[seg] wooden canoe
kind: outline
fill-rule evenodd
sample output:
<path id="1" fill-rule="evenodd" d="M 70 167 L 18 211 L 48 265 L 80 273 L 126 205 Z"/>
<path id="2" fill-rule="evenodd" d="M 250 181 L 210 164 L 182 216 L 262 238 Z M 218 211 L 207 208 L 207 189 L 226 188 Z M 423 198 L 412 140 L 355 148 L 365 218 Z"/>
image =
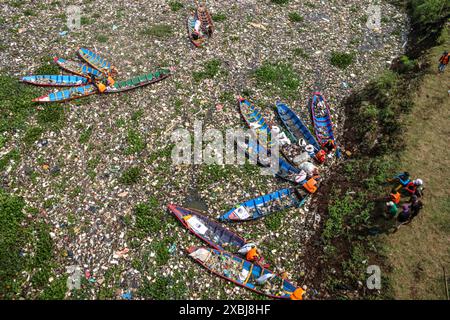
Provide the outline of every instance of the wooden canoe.
<path id="1" fill-rule="evenodd" d="M 156 71 L 151 73 L 150 73 L 134 77 L 127 80 L 116 81 L 112 87 L 107 87 L 106 93 L 113 93 L 126 91 L 151 84 L 163 80 L 171 75 L 170 69 L 160 69 Z"/>
<path id="2" fill-rule="evenodd" d="M 108 61 L 97 54 L 88 49 L 84 48 L 79 48 L 78 51 L 78 55 L 90 65 L 94 68 L 105 74 L 111 74 L 111 73 L 115 72 L 115 69 Z"/>
<path id="3" fill-rule="evenodd" d="M 296 290 L 296 286 L 287 280 L 282 278 L 270 270 L 241 258 L 225 251 L 203 247 L 191 247 L 187 249 L 189 256 L 212 273 L 220 277 L 252 291 L 277 299 L 291 299 L 291 294 Z M 258 284 L 256 280 L 260 277 L 266 275 L 273 277 L 262 284 Z"/>
<path id="4" fill-rule="evenodd" d="M 61 102 L 88 96 L 94 94 L 98 92 L 97 88 L 94 85 L 90 84 L 89 85 L 73 87 L 63 90 L 50 93 L 37 98 L 32 100 L 35 102 L 45 103 L 54 102 Z"/>
<path id="5" fill-rule="evenodd" d="M 257 219 L 278 211 L 293 207 L 299 207 L 304 204 L 308 196 L 308 192 L 295 188 L 285 188 L 244 202 L 238 205 L 223 215 L 219 217 L 219 221 L 234 222 L 239 222 Z"/>
<path id="6" fill-rule="evenodd" d="M 57 65 L 61 68 L 67 71 L 80 76 L 90 77 L 92 75 L 99 77 L 103 76 L 103 73 L 98 70 L 87 65 L 79 62 L 64 59 L 55 57 L 54 60 Z"/>
<path id="7" fill-rule="evenodd" d="M 299 179 L 301 173 L 299 169 L 293 166 L 282 158 L 283 157 L 279 157 L 274 161 L 278 161 L 278 169 L 271 165 L 271 159 L 272 157 L 268 150 L 261 145 L 254 139 L 248 139 L 243 141 L 237 141 L 237 147 L 240 152 L 244 152 L 253 163 L 257 163 L 264 167 L 269 169 L 273 175 L 275 175 L 283 179 L 297 184 L 298 183 L 302 184 L 305 182 L 304 179 Z"/>
<path id="8" fill-rule="evenodd" d="M 21 78 L 20 81 L 31 84 L 41 86 L 51 86 L 60 87 L 69 86 L 71 87 L 76 86 L 80 86 L 88 84 L 89 80 L 85 77 L 73 75 L 32 75 L 26 76 Z"/>
<path id="9" fill-rule="evenodd" d="M 220 224 L 212 220 L 195 210 L 182 207 L 171 203 L 168 208 L 173 215 L 180 221 L 183 226 L 196 236 L 213 248 L 220 250 L 226 250 L 232 252 L 237 252 L 241 247 L 247 243 L 246 240 L 226 228 Z"/>
<path id="10" fill-rule="evenodd" d="M 314 127 L 316 137 L 319 144 L 322 145 L 329 140 L 335 140 L 333 132 L 333 124 L 332 124 L 330 112 L 328 104 L 323 96 L 320 92 L 317 91 L 313 93 L 311 100 L 310 105 L 311 116 Z"/>

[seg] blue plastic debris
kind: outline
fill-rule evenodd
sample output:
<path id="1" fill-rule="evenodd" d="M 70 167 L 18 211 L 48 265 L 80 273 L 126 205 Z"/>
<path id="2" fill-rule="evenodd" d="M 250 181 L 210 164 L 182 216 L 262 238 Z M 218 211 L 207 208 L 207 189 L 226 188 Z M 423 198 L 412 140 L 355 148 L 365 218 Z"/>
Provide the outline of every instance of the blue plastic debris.
<path id="1" fill-rule="evenodd" d="M 67 31 L 62 31 L 60 32 L 59 33 L 60 36 L 64 36 L 69 32 Z"/>
<path id="2" fill-rule="evenodd" d="M 132 300 L 132 295 L 131 291 L 129 291 L 127 292 L 122 294 L 121 297 L 124 299 L 128 300 Z"/>

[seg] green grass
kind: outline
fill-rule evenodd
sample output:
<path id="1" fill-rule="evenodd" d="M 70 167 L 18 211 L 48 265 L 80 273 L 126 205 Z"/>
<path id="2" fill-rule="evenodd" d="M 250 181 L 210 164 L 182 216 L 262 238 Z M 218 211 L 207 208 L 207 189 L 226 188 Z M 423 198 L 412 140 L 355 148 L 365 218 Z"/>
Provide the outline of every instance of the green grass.
<path id="1" fill-rule="evenodd" d="M 121 269 L 117 266 L 113 266 L 112 268 L 108 269 L 105 273 L 104 278 L 104 282 L 100 288 L 98 294 L 98 298 L 99 300 L 103 300 L 114 299 L 115 295 L 115 290 L 119 285 L 120 287 Z"/>
<path id="2" fill-rule="evenodd" d="M 156 264 L 157 266 L 161 266 L 166 265 L 170 258 L 169 248 L 170 244 L 170 240 L 166 238 L 164 238 L 164 239 L 157 242 L 152 245 L 152 249 L 155 250 L 156 254 L 156 260 L 155 258 Z"/>
<path id="3" fill-rule="evenodd" d="M 140 33 L 144 35 L 154 37 L 159 39 L 163 39 L 168 37 L 172 35 L 173 33 L 173 29 L 170 25 L 166 24 L 159 24 L 152 26 L 145 29 Z"/>
<path id="4" fill-rule="evenodd" d="M 272 3 L 277 4 L 284 5 L 290 2 L 288 1 L 290 0 L 271 0 Z"/>
<path id="5" fill-rule="evenodd" d="M 395 233 L 380 239 L 385 244 L 390 268 L 386 274 L 393 286 L 393 297 L 397 299 L 439 299 L 446 300 L 444 284 L 442 277 L 444 267 L 448 276 L 450 268 L 450 253 L 448 243 L 450 219 L 447 213 L 450 203 L 449 193 L 450 181 L 447 157 L 441 152 L 432 152 L 442 147 L 442 141 L 435 138 L 447 136 L 448 128 L 448 123 L 442 119 L 450 119 L 447 91 L 442 89 L 442 83 L 449 83 L 450 77 L 448 70 L 443 74 L 437 76 L 435 63 L 441 55 L 443 50 L 449 48 L 450 41 L 448 37 L 445 43 L 425 51 L 426 55 L 419 59 L 430 66 L 423 73 L 423 77 L 419 83 L 419 88 L 412 85 L 413 97 L 413 107 L 408 115 L 403 116 L 403 120 L 407 125 L 402 132 L 402 137 L 406 143 L 404 151 L 397 157 L 393 154 L 394 159 L 403 170 L 407 170 L 415 177 L 423 178 L 425 182 L 424 208 L 411 224 L 407 226 L 403 226 Z M 414 242 L 419 236 L 422 241 Z M 429 107 L 432 100 L 433 107 Z M 407 90 L 398 90 L 402 92 Z"/>
<path id="6" fill-rule="evenodd" d="M 398 71 L 400 73 L 404 73 L 411 72 L 417 65 L 417 61 L 415 60 L 411 60 L 407 55 L 403 55 L 400 57 Z"/>
<path id="7" fill-rule="evenodd" d="M 296 48 L 292 50 L 292 51 L 294 55 L 295 56 L 300 57 L 305 59 L 309 58 L 309 56 L 305 51 L 303 48 Z"/>
<path id="8" fill-rule="evenodd" d="M 93 127 L 89 127 L 81 133 L 79 139 L 78 138 L 79 143 L 84 144 L 88 142 L 92 134 L 93 129 L 91 128 Z"/>
<path id="9" fill-rule="evenodd" d="M 19 253 L 27 242 L 29 237 L 28 231 L 20 225 L 26 217 L 22 211 L 26 204 L 23 199 L 15 196 L 9 195 L 0 190 L 0 280 L 0 297 L 8 299 L 12 298 L 15 289 L 17 289 L 15 283 L 21 271 L 24 270 L 25 260 Z"/>
<path id="10" fill-rule="evenodd" d="M 55 280 L 48 285 L 39 296 L 38 299 L 43 300 L 64 300 L 67 289 L 67 281 L 68 275 L 64 275 L 59 277 L 54 276 Z"/>
<path id="11" fill-rule="evenodd" d="M 178 11 L 184 7 L 183 3 L 182 3 L 178 1 L 170 1 L 169 4 L 170 7 L 173 12 L 174 12 Z"/>
<path id="12" fill-rule="evenodd" d="M 159 204 L 156 198 L 152 196 L 146 203 L 141 203 L 136 205 L 133 210 L 135 218 L 135 223 L 133 227 L 133 235 L 139 238 L 143 238 L 158 231 L 162 230 L 163 226 L 163 222 L 164 212 L 159 209 Z"/>
<path id="13" fill-rule="evenodd" d="M 80 24 L 83 25 L 89 25 L 93 23 L 93 20 L 86 16 L 82 16 L 80 19 Z"/>
<path id="14" fill-rule="evenodd" d="M 145 148 L 146 144 L 145 141 L 136 129 L 132 128 L 128 130 L 127 136 L 127 140 L 128 146 L 124 153 L 128 155 L 142 152 Z"/>
<path id="15" fill-rule="evenodd" d="M 29 117 L 35 113 L 35 103 L 31 101 L 31 100 L 39 95 L 39 91 L 33 86 L 18 83 L 17 79 L 4 75 L 0 75 L 0 133 L 8 132 L 26 127 L 25 122 Z"/>
<path id="16" fill-rule="evenodd" d="M 331 65 L 332 65 L 341 69 L 345 69 L 351 65 L 354 61 L 355 57 L 354 54 L 353 54 L 342 52 L 333 51 L 331 54 L 330 61 Z"/>
<path id="17" fill-rule="evenodd" d="M 293 97 L 298 93 L 298 89 L 300 84 L 300 80 L 296 72 L 291 64 L 283 63 L 279 62 L 279 63 L 264 62 L 262 66 L 255 71 L 254 75 L 256 79 L 257 85 L 263 88 L 272 89 L 277 93 L 284 97 Z"/>
<path id="18" fill-rule="evenodd" d="M 271 231 L 276 231 L 281 228 L 282 222 L 282 216 L 286 213 L 283 211 L 278 211 L 280 212 L 273 213 L 269 215 L 264 218 L 264 223 L 267 229 Z"/>
<path id="19" fill-rule="evenodd" d="M 166 160 L 170 160 L 173 147 L 175 146 L 173 145 L 175 144 L 171 143 L 159 150 L 152 152 L 149 156 L 147 160 L 148 165 L 149 164 L 151 164 L 155 161 L 164 159 Z"/>
<path id="20" fill-rule="evenodd" d="M 57 130 L 61 129 L 65 123 L 66 117 L 64 111 L 64 106 L 60 105 L 55 105 L 50 108 L 45 108 L 38 111 L 36 116 L 38 124 L 48 129 Z"/>
<path id="21" fill-rule="evenodd" d="M 227 18 L 226 14 L 222 13 L 215 13 L 217 14 L 212 14 L 212 18 L 214 22 L 222 22 L 226 20 Z"/>
<path id="22" fill-rule="evenodd" d="M 123 171 L 123 172 L 119 180 L 120 183 L 127 185 L 131 185 L 136 183 L 141 179 L 142 173 L 142 169 L 139 167 L 134 166 L 136 167 L 131 167 Z"/>
<path id="23" fill-rule="evenodd" d="M 302 22 L 304 21 L 304 17 L 298 13 L 296 12 L 290 12 L 288 16 L 290 21 L 295 23 L 296 22 Z"/>
<path id="24" fill-rule="evenodd" d="M 36 14 L 33 10 L 28 8 L 27 10 L 26 8 L 23 12 L 24 16 L 35 16 Z"/>
<path id="25" fill-rule="evenodd" d="M 217 182 L 225 179 L 229 177 L 234 171 L 234 166 L 228 165 L 220 166 L 222 165 L 215 164 L 212 164 L 208 165 L 202 165 L 201 170 L 199 176 L 199 181 L 208 181 L 211 183 Z"/>
<path id="26" fill-rule="evenodd" d="M 42 127 L 38 126 L 34 126 L 27 129 L 23 138 L 24 143 L 28 146 L 31 145 L 37 141 L 45 131 Z"/>
<path id="27" fill-rule="evenodd" d="M 335 238 L 342 235 L 345 232 L 344 227 L 344 223 L 346 218 L 351 215 L 362 210 L 363 206 L 363 201 L 359 201 L 349 196 L 344 196 L 346 197 L 336 199 L 329 203 L 328 208 L 328 218 L 325 224 L 322 234 L 323 238 L 327 241 L 333 240 Z"/>
<path id="28" fill-rule="evenodd" d="M 183 275 L 179 272 L 175 272 L 173 276 L 169 276 L 165 277 L 160 276 L 155 279 L 155 282 L 151 282 L 145 279 L 142 285 L 139 289 L 139 295 L 147 299 L 164 300 L 176 300 L 185 298 L 188 289 L 186 285 L 183 280 Z"/>
<path id="29" fill-rule="evenodd" d="M 96 169 L 101 160 L 100 156 L 96 156 L 89 160 L 88 159 L 87 166 L 87 172 L 89 176 L 93 179 L 95 178 L 97 174 L 97 170 Z"/>
<path id="30" fill-rule="evenodd" d="M 212 59 L 208 61 L 207 61 L 204 66 L 203 71 L 201 71 L 193 72 L 193 77 L 194 81 L 199 82 L 205 79 L 211 79 L 215 77 L 215 76 L 219 74 L 221 65 L 222 64 L 220 60 L 216 59 Z"/>
<path id="31" fill-rule="evenodd" d="M 41 64 L 34 72 L 36 74 L 40 74 L 51 75 L 55 74 L 56 75 L 60 74 L 61 71 L 58 66 L 54 63 L 53 59 L 49 57 L 45 57 L 44 59 L 43 57 Z"/>
<path id="32" fill-rule="evenodd" d="M 0 158 L 0 171 L 2 171 L 9 165 L 11 161 L 15 161 L 16 166 L 19 161 L 21 156 L 18 148 L 12 150 Z"/>
<path id="33" fill-rule="evenodd" d="M 99 42 L 101 43 L 105 43 L 108 42 L 109 38 L 108 36 L 101 34 L 97 35 L 96 35 L 95 39 Z"/>

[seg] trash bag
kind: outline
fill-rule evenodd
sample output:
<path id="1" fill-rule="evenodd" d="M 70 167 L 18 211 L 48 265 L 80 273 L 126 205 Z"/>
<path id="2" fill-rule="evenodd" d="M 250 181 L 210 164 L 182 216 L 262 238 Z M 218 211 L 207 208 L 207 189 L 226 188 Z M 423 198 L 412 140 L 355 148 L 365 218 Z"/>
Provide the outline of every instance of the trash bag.
<path id="1" fill-rule="evenodd" d="M 256 247 L 256 244 L 254 243 L 247 243 L 243 245 L 238 251 L 239 254 L 245 255 L 248 251 L 254 247 Z"/>
<path id="2" fill-rule="evenodd" d="M 257 284 L 262 285 L 264 284 L 271 279 L 275 277 L 275 276 L 276 275 L 269 273 L 266 274 L 259 277 L 255 280 Z"/>

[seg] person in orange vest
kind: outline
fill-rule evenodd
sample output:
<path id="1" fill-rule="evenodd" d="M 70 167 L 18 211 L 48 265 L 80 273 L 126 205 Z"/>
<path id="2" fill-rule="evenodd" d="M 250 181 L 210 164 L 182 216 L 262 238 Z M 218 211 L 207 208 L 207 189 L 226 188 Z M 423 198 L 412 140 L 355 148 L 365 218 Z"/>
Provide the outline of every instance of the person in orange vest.
<path id="1" fill-rule="evenodd" d="M 445 51 L 441 57 L 439 59 L 439 63 L 440 63 L 438 68 L 440 73 L 443 73 L 446 67 L 449 62 L 449 55 L 448 51 Z"/>
<path id="2" fill-rule="evenodd" d="M 246 256 L 246 260 L 250 261 L 251 262 L 258 262 L 261 258 L 259 251 L 256 247 L 252 247 L 247 253 Z"/>
<path id="3" fill-rule="evenodd" d="M 290 299 L 293 300 L 303 300 L 303 295 L 307 292 L 304 289 L 299 287 L 290 295 Z"/>
<path id="4" fill-rule="evenodd" d="M 396 204 L 398 205 L 400 202 L 401 196 L 400 194 L 396 189 L 395 187 L 394 189 L 392 189 L 390 196 L 390 200 Z"/>
<path id="5" fill-rule="evenodd" d="M 404 189 L 411 195 L 412 195 L 416 194 L 416 188 L 423 185 L 423 181 L 421 179 L 417 179 L 415 180 L 410 182 L 406 185 Z"/>

